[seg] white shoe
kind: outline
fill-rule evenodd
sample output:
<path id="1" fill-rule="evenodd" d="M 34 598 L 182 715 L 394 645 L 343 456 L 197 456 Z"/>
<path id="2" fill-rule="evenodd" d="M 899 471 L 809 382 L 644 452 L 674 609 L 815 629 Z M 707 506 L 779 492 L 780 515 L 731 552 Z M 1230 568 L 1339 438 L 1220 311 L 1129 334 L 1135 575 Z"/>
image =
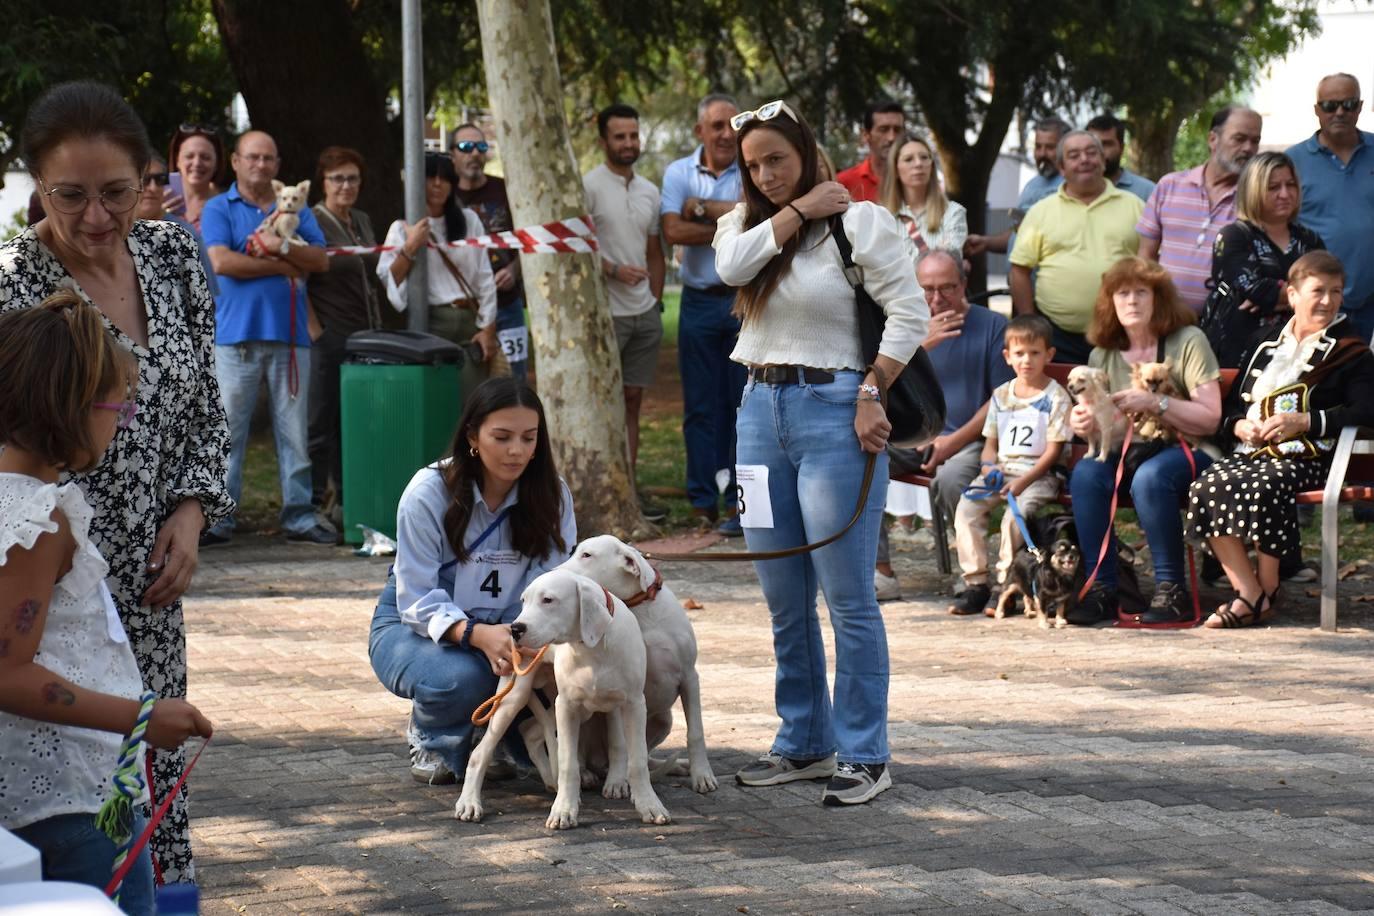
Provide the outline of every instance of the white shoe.
<path id="1" fill-rule="evenodd" d="M 874 574 L 874 584 L 877 600 L 880 602 L 901 599 L 901 594 L 898 579 L 894 576 L 888 576 L 875 569 Z"/>

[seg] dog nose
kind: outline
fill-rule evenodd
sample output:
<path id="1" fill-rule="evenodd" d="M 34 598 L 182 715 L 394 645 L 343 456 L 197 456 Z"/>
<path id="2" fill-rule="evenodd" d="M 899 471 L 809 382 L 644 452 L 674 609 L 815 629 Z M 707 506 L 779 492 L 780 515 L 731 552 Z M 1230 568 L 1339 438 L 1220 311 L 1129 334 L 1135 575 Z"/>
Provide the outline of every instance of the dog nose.
<path id="1" fill-rule="evenodd" d="M 525 633 L 527 629 L 527 625 L 519 622 L 515 622 L 510 625 L 510 630 L 513 641 L 519 642 L 522 637 Z"/>

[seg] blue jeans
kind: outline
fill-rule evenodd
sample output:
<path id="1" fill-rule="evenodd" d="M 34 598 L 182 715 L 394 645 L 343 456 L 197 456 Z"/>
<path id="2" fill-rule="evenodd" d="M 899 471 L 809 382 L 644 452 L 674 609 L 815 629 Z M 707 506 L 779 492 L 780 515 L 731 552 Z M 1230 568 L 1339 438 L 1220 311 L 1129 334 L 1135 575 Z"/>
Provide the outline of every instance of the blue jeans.
<path id="1" fill-rule="evenodd" d="M 310 371 L 310 348 L 295 347 L 299 384 L 298 395 L 291 397 L 288 379 L 290 348 L 285 342 L 253 341 L 216 347 L 216 374 L 226 412 L 231 439 L 231 448 L 227 485 L 232 498 L 240 505 L 244 461 L 260 383 L 265 377 L 268 387 L 282 498 L 281 525 L 289 534 L 309 531 L 316 523 L 311 501 L 311 469 L 308 446 L 308 419 Z M 228 535 L 235 525 L 231 516 L 215 527 L 216 533 Z"/>
<path id="2" fill-rule="evenodd" d="M 730 470 L 732 486 L 735 449 L 735 413 L 747 375 L 745 367 L 730 360 L 740 329 L 740 322 L 730 314 L 735 296 L 719 296 L 684 286 L 681 297 L 678 339 L 679 361 L 684 403 L 683 432 L 687 456 L 687 491 L 692 507 L 715 509 L 719 506 L 720 492 L 716 483 L 716 472 L 723 468 Z"/>
<path id="3" fill-rule="evenodd" d="M 401 620 L 396 602 L 395 577 L 390 575 L 380 596 L 371 627 L 368 650 L 372 668 L 381 683 L 393 694 L 412 701 L 412 728 L 422 747 L 439 754 L 451 771 L 461 778 L 466 769 L 474 727 L 470 719 L 475 709 L 496 692 L 498 680 L 481 650 L 463 649 L 448 642 L 441 646 L 414 631 Z M 515 727 L 510 728 L 504 742 L 521 763 L 529 760 Z M 512 607 L 511 620 L 519 612 L 519 605 Z"/>
<path id="4" fill-rule="evenodd" d="M 95 825 L 95 815 L 89 812 L 54 816 L 12 831 L 22 840 L 39 850 L 42 858 L 42 880 L 47 881 L 65 881 L 95 886 L 103 891 L 112 876 L 112 864 L 117 850 L 114 843 Z M 152 916 L 154 900 L 154 881 L 149 846 L 145 845 L 124 879 L 119 892 L 119 905 L 125 913 Z M 132 829 L 135 840 L 141 834 L 147 821 L 136 813 Z"/>
<path id="5" fill-rule="evenodd" d="M 513 300 L 508 304 L 498 308 L 496 320 L 498 335 L 503 331 L 515 328 L 524 328 L 526 324 L 524 312 L 525 306 L 523 295 Z M 508 354 L 508 360 L 513 376 L 522 381 L 526 380 L 528 358 L 510 359 Z M 531 343 L 526 331 L 525 348 L 526 354 Z"/>
<path id="6" fill-rule="evenodd" d="M 823 757 L 836 752 L 841 761 L 874 764 L 888 761 L 887 722 L 889 663 L 885 629 L 873 587 L 873 569 L 888 480 L 886 454 L 880 454 L 862 518 L 841 540 L 807 554 L 754 564 L 772 616 L 776 662 L 775 704 L 782 723 L 772 746 L 775 752 L 796 760 Z M 841 529 L 853 514 L 866 462 L 853 428 L 859 372 L 838 372 L 833 383 L 773 385 L 750 381 L 745 389 L 738 421 L 738 464 L 766 465 L 774 528 L 743 528 L 751 551 L 772 551 L 819 540 Z M 834 634 L 836 665 L 833 707 L 827 681 L 826 660 L 816 606 L 817 586 L 824 592 Z"/>
<path id="7" fill-rule="evenodd" d="M 1182 514 L 1193 475 L 1181 448 L 1173 446 L 1142 463 L 1130 483 L 1130 494 L 1153 559 L 1155 581 L 1185 584 L 1184 549 Z M 1108 532 L 1108 516 L 1117 463 L 1114 459 L 1103 463 L 1093 459 L 1080 460 L 1074 465 L 1070 480 L 1073 514 L 1086 569 L 1091 570 L 1101 550 L 1102 539 Z M 1117 585 L 1116 540 L 1113 532 L 1111 542 L 1095 582 L 1113 588 Z M 1193 456 L 1199 473 L 1213 462 L 1206 453 L 1194 449 Z"/>

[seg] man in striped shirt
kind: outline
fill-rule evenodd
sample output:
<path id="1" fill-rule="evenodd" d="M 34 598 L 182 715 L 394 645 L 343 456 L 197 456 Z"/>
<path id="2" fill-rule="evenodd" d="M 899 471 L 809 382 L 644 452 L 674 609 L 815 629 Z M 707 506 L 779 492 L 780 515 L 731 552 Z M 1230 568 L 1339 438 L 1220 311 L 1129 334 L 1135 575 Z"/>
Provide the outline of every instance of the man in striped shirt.
<path id="1" fill-rule="evenodd" d="M 1245 163 L 1258 151 L 1262 126 L 1261 116 L 1253 110 L 1229 105 L 1215 113 L 1207 136 L 1211 155 L 1201 166 L 1163 176 L 1148 200 L 1136 227 L 1140 240 L 1140 256 L 1158 261 L 1170 272 L 1182 300 L 1200 313 L 1208 293 L 1205 285 L 1211 274 L 1213 242 L 1222 227 L 1236 220 L 1234 198 L 1238 177 Z"/>

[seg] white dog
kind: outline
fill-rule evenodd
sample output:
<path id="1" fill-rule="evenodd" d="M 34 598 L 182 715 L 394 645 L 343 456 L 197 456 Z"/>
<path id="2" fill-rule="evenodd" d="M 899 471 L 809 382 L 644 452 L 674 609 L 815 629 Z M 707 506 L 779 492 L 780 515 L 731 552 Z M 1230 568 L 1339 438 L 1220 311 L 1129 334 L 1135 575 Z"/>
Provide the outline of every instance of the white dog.
<path id="1" fill-rule="evenodd" d="M 1115 435 L 1114 423 L 1115 409 L 1108 390 L 1108 379 L 1104 370 L 1078 365 L 1070 371 L 1066 387 L 1077 402 L 1089 408 L 1093 416 L 1096 428 L 1092 435 L 1085 437 L 1088 445 L 1084 457 L 1095 457 L 1100 462 L 1106 462 L 1113 446 Z"/>
<path id="2" fill-rule="evenodd" d="M 608 534 L 584 540 L 560 568 L 591 578 L 629 606 L 641 626 L 647 654 L 645 697 L 648 721 L 646 743 L 649 751 L 658 746 L 672 729 L 672 707 L 680 699 L 686 722 L 691 787 L 700 794 L 714 791 L 718 785 L 708 758 L 702 722 L 699 679 L 696 671 L 697 645 L 691 621 L 671 590 L 664 585 L 661 577 L 639 551 Z"/>
<path id="3" fill-rule="evenodd" d="M 646 650 L 639 622 L 623 603 L 591 579 L 561 568 L 539 576 L 522 594 L 522 611 L 510 628 L 517 646 L 533 647 L 554 644 L 554 668 L 558 691 L 555 707 L 557 724 L 558 764 L 557 795 L 545 826 L 559 830 L 576 826 L 580 805 L 581 777 L 578 752 L 579 732 L 584 721 L 594 713 L 606 713 L 610 764 L 605 790 L 628 781 L 632 801 L 645 823 L 666 824 L 671 818 L 651 786 L 645 737 L 647 716 L 645 700 Z"/>

